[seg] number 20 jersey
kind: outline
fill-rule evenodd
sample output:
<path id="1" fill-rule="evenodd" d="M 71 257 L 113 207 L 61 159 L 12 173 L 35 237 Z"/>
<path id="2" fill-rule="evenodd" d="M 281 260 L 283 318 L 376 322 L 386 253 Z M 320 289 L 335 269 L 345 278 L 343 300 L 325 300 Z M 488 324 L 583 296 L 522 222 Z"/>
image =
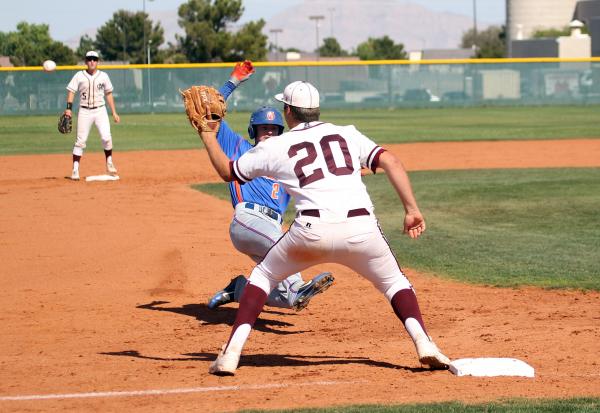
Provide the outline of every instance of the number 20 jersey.
<path id="1" fill-rule="evenodd" d="M 232 164 L 232 170 L 236 179 L 245 183 L 258 176 L 273 176 L 283 185 L 288 193 L 294 197 L 297 210 L 318 209 L 341 215 L 352 209 L 365 208 L 372 212 L 373 206 L 360 174 L 361 166 L 376 171 L 380 155 L 385 150 L 362 134 L 353 126 L 338 126 L 328 123 L 312 122 L 301 124 L 279 136 L 273 137 L 257 145 Z"/>

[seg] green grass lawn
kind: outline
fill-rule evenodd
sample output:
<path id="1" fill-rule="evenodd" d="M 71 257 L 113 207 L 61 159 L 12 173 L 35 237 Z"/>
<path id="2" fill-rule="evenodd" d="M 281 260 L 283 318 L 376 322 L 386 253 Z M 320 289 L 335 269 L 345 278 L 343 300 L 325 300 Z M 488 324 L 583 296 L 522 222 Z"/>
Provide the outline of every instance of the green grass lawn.
<path id="1" fill-rule="evenodd" d="M 397 405 L 366 405 L 344 406 L 325 408 L 304 408 L 280 410 L 269 410 L 270 413 L 396 413 L 436 413 L 440 412 L 451 413 L 475 413 L 479 412 L 494 413 L 566 413 L 573 412 L 588 413 L 597 412 L 600 408 L 600 398 L 572 398 L 561 400 L 539 400 L 513 399 L 489 403 L 466 404 L 455 402 Z M 247 413 L 264 412 L 264 410 L 243 410 L 240 412 Z"/>
<path id="2" fill-rule="evenodd" d="M 600 290 L 600 215 L 597 210 L 600 203 L 600 169 L 521 169 L 517 170 L 498 170 L 414 172 L 410 174 L 416 196 L 428 225 L 428 231 L 418 240 L 412 240 L 402 233 L 403 210 L 395 193 L 383 174 L 364 177 L 379 219 L 401 265 L 467 282 L 508 287 L 522 285 L 530 285 L 549 288 L 574 288 Z M 230 200 L 225 184 L 203 184 L 194 187 L 223 199 Z M 290 222 L 294 217 L 289 210 L 285 221 Z"/>
<path id="3" fill-rule="evenodd" d="M 366 179 L 379 218 L 391 244 L 403 265 L 470 282 L 502 286 L 533 285 L 543 287 L 567 287 L 600 290 L 600 214 L 596 211 L 600 201 L 600 169 L 520 169 L 516 170 L 499 170 L 416 172 L 410 175 L 418 201 L 428 224 L 428 230 L 421 239 L 414 241 L 401 234 L 403 212 L 385 176 L 371 176 Z"/>
<path id="4" fill-rule="evenodd" d="M 379 143 L 442 141 L 535 139 L 600 138 L 600 106 L 570 106 L 548 107 L 493 107 L 471 108 L 405 109 L 386 110 L 382 109 L 344 110 L 323 111 L 322 120 L 339 124 L 354 124 L 364 133 Z M 112 132 L 116 150 L 146 150 L 202 148 L 201 143 L 182 112 L 162 114 L 123 114 L 121 125 L 112 124 Z M 61 135 L 57 130 L 58 113 L 56 116 L 0 116 L 0 155 L 46 153 L 69 153 L 75 137 L 75 131 L 69 135 Z M 226 117 L 233 129 L 246 136 L 249 112 L 231 112 Z M 97 129 L 92 128 L 88 144 L 88 151 L 101 151 Z"/>

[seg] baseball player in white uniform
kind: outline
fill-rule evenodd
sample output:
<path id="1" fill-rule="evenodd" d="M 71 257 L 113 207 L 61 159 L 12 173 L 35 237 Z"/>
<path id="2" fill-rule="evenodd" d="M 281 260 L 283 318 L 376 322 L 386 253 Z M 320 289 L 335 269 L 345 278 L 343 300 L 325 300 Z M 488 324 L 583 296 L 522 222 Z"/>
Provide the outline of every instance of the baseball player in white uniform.
<path id="1" fill-rule="evenodd" d="M 106 159 L 106 169 L 109 174 L 116 175 L 117 171 L 112 158 L 112 150 L 113 146 L 109 120 L 105 105 L 105 99 L 109 106 L 115 123 L 120 123 L 120 118 L 116 111 L 113 96 L 113 86 L 108 75 L 104 72 L 97 69 L 99 58 L 98 52 L 92 51 L 87 51 L 85 58 L 87 69 L 76 73 L 67 86 L 67 102 L 65 115 L 72 116 L 72 109 L 75 93 L 79 93 L 80 98 L 77 122 L 77 135 L 73 150 L 73 166 L 71 179 L 76 180 L 80 179 L 79 171 L 80 163 L 92 125 L 95 124 L 99 131 Z"/>
<path id="2" fill-rule="evenodd" d="M 338 126 L 320 121 L 319 94 L 316 88 L 307 82 L 298 81 L 290 84 L 275 98 L 284 103 L 284 116 L 290 131 L 260 143 L 235 161 L 230 161 L 221 150 L 213 132 L 200 134 L 221 177 L 227 181 L 236 180 L 242 184 L 261 176 L 271 176 L 278 180 L 295 200 L 297 215 L 292 225 L 254 269 L 242 297 L 230 337 L 215 361 L 210 365 L 209 372 L 218 375 L 233 375 L 237 368 L 243 347 L 270 291 L 288 275 L 318 264 L 331 262 L 346 265 L 369 280 L 387 299 L 413 341 L 421 363 L 435 369 L 447 369 L 450 361 L 438 348 L 427 333 L 414 290 L 402 271 L 375 218 L 373 204 L 361 179 L 361 167 L 367 167 L 374 172 L 378 168 L 383 169 L 402 202 L 405 211 L 404 230 L 411 238 L 418 238 L 426 228 L 424 219 L 417 205 L 408 176 L 401 162 L 352 126 Z"/>

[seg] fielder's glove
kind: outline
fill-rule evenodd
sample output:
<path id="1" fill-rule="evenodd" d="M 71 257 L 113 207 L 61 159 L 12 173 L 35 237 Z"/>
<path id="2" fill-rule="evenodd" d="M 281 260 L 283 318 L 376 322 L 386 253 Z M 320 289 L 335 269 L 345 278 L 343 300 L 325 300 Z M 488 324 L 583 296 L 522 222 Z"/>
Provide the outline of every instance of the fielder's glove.
<path id="1" fill-rule="evenodd" d="M 229 81 L 233 83 L 236 87 L 242 82 L 246 81 L 255 71 L 251 61 L 246 59 L 244 62 L 238 62 L 231 73 Z"/>
<path id="2" fill-rule="evenodd" d="M 63 134 L 67 134 L 71 133 L 72 129 L 72 117 L 68 116 L 64 113 L 62 113 L 59 118 L 58 123 L 58 131 Z"/>
<path id="3" fill-rule="evenodd" d="M 184 104 L 188 118 L 193 128 L 200 132 L 214 132 L 218 130 L 221 120 L 226 114 L 227 109 L 223 96 L 215 89 L 211 87 L 202 85 L 203 86 L 193 86 L 180 92 L 183 98 Z"/>

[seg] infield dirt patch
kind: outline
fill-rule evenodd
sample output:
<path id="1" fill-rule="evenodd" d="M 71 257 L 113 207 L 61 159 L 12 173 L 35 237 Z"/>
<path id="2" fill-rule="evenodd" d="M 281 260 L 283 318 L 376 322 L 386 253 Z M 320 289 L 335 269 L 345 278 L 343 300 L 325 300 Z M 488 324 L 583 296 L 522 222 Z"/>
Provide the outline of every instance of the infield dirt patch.
<path id="1" fill-rule="evenodd" d="M 64 178 L 70 171 L 70 155 L 18 156 L 2 157 L 0 228 L 3 296 L 0 315 L 4 331 L 0 343 L 0 411 L 230 411 L 246 408 L 292 408 L 364 403 L 397 403 L 460 400 L 470 402 L 509 397 L 554 398 L 600 395 L 598 355 L 600 348 L 600 292 L 550 291 L 532 288 L 502 289 L 462 284 L 407 270 L 419 297 L 426 324 L 440 347 L 450 357 L 516 357 L 536 368 L 536 378 L 459 378 L 446 371 L 429 372 L 420 367 L 411 342 L 388 303 L 369 283 L 343 266 L 327 265 L 305 271 L 305 279 L 326 268 L 335 274 L 336 284 L 301 313 L 266 308 L 252 333 L 236 376 L 221 378 L 207 374 L 208 366 L 229 334 L 237 304 L 210 311 L 204 305 L 213 292 L 224 286 L 230 276 L 250 273 L 252 261 L 235 251 L 228 238 L 231 205 L 189 188 L 194 183 L 219 181 L 203 151 L 186 151 L 114 153 L 121 180 L 116 182 L 73 182 Z M 600 140 L 562 140 L 558 141 L 434 143 L 389 146 L 410 170 L 442 169 L 600 166 Z M 166 394 L 8 401 L 8 396 L 189 389 L 194 392 Z M 102 154 L 85 154 L 82 165 L 82 176 L 104 173 Z"/>

